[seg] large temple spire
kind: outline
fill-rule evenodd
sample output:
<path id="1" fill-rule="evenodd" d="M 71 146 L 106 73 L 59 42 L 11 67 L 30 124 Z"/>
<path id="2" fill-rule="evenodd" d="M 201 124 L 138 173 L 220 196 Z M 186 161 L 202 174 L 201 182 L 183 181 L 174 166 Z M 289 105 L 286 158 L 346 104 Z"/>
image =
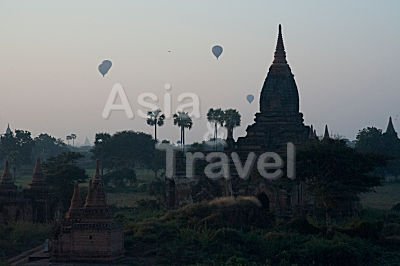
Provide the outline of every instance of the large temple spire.
<path id="1" fill-rule="evenodd" d="M 278 39 L 277 42 L 276 49 L 275 51 L 273 64 L 287 64 L 286 57 L 282 33 L 282 28 L 280 24 L 279 25 Z"/>
<path id="2" fill-rule="evenodd" d="M 282 34 L 282 27 L 279 25 L 278 37 L 273 62 L 270 67 L 262 89 L 260 100 L 260 110 L 263 115 L 273 115 L 286 116 L 286 118 L 279 118 L 281 119 L 288 120 L 287 116 L 297 116 L 298 120 L 303 119 L 299 115 L 299 99 L 297 87 L 292 73 L 286 59 L 286 54 Z"/>

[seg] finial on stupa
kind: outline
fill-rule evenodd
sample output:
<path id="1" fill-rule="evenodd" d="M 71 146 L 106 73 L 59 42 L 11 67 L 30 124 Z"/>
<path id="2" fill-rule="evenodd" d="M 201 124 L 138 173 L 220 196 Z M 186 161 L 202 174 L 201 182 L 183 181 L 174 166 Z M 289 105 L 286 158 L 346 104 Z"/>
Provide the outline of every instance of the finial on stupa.
<path id="1" fill-rule="evenodd" d="M 273 64 L 287 64 L 285 51 L 283 39 L 282 32 L 281 24 L 279 24 L 278 37 L 274 58 Z"/>
<path id="2" fill-rule="evenodd" d="M 330 139 L 329 130 L 328 129 L 328 125 L 325 125 L 325 129 L 323 139 L 324 140 Z"/>
<path id="3" fill-rule="evenodd" d="M 398 135 L 397 134 L 394 128 L 392 121 L 392 117 L 390 117 L 389 120 L 387 128 L 385 133 L 388 134 L 394 134 Z"/>

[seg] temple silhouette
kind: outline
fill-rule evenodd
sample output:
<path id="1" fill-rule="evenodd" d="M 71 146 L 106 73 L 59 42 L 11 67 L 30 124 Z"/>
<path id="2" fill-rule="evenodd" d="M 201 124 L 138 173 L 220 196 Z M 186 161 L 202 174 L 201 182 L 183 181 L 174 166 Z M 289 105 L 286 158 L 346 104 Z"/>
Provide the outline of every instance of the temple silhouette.
<path id="1" fill-rule="evenodd" d="M 273 60 L 262 88 L 259 102 L 260 112 L 256 114 L 254 123 L 247 128 L 245 137 L 241 137 L 235 142 L 231 136 L 227 139 L 228 147 L 224 148 L 225 153 L 237 152 L 240 156 L 241 160 L 245 161 L 249 152 L 260 154 L 264 152 L 274 152 L 279 154 L 282 158 L 286 157 L 287 143 L 291 142 L 296 146 L 310 141 L 314 141 L 318 139 L 315 131 L 312 126 L 308 126 L 304 124 L 303 114 L 299 112 L 299 92 L 294 77 L 286 58 L 281 24 L 279 25 L 277 42 Z M 186 172 L 181 166 L 185 163 L 178 157 L 176 174 L 173 180 L 167 180 L 166 193 L 167 203 L 170 209 L 179 207 L 189 203 L 207 200 L 217 197 L 246 196 L 256 196 L 266 209 L 282 216 L 289 216 L 299 212 L 307 212 L 313 208 L 313 199 L 305 193 L 304 185 L 300 182 L 290 182 L 290 186 L 284 185 L 279 182 L 267 180 L 254 171 L 247 180 L 240 179 L 232 160 L 230 164 L 231 179 L 211 180 L 206 177 L 202 171 L 190 179 L 185 176 Z"/>

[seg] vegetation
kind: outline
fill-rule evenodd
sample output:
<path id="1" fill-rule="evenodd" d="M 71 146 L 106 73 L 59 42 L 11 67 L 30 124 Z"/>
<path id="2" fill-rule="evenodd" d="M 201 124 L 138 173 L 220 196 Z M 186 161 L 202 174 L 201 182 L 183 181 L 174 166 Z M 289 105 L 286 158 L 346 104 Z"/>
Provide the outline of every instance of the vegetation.
<path id="1" fill-rule="evenodd" d="M 228 109 L 224 111 L 224 125 L 227 129 L 228 135 L 227 137 L 229 138 L 233 138 L 233 129 L 236 127 L 240 126 L 241 122 L 241 116 L 237 110 L 233 109 Z"/>
<path id="2" fill-rule="evenodd" d="M 224 111 L 220 108 L 216 109 L 210 108 L 207 114 L 207 119 L 209 122 L 214 124 L 214 139 L 216 143 L 217 137 L 217 132 L 218 124 L 226 127 L 228 134 L 227 138 L 233 138 L 233 129 L 236 127 L 240 126 L 241 120 L 241 116 L 237 110 L 233 109 L 228 109 Z"/>
<path id="3" fill-rule="evenodd" d="M 45 239 L 49 238 L 51 227 L 51 225 L 47 224 L 34 224 L 22 222 L 18 222 L 0 226 L 0 265 L 5 265 L 6 258 L 11 258 L 9 257 L 15 256 L 25 251 L 44 243 Z"/>
<path id="4" fill-rule="evenodd" d="M 178 210 L 165 213 L 157 201 L 152 200 L 142 201 L 134 208 L 128 211 L 122 209 L 115 216 L 126 225 L 125 244 L 127 256 L 132 258 L 132 263 L 139 264 L 187 265 L 384 265 L 395 264 L 400 261 L 400 249 L 398 244 L 400 239 L 400 213 L 394 211 L 378 213 L 367 210 L 363 212 L 359 218 L 347 220 L 340 224 L 334 225 L 331 233 L 327 235 L 321 220 L 302 217 L 287 221 L 277 219 L 261 207 L 256 198 L 222 198 L 208 202 L 198 203 L 186 206 Z"/>
<path id="5" fill-rule="evenodd" d="M 192 128 L 193 122 L 188 113 L 184 112 L 178 112 L 178 113 L 173 115 L 174 123 L 174 125 L 176 125 L 180 128 L 181 138 L 180 142 L 183 147 L 185 144 L 185 128 L 188 128 L 189 130 Z"/>
<path id="6" fill-rule="evenodd" d="M 299 149 L 297 156 L 297 174 L 299 179 L 304 181 L 310 194 L 313 195 L 318 204 L 324 209 L 326 224 L 330 230 L 332 212 L 336 210 L 340 210 L 341 206 L 345 206 L 351 203 L 359 200 L 359 194 L 370 191 L 376 186 L 380 185 L 380 177 L 372 174 L 375 168 L 382 165 L 386 162 L 380 157 L 360 153 L 347 146 L 343 140 L 328 139 L 320 142 L 316 141 L 306 145 Z"/>
<path id="7" fill-rule="evenodd" d="M 374 127 L 368 127 L 359 131 L 357 135 L 356 140 L 355 149 L 360 152 L 365 153 L 371 153 L 378 154 L 385 157 L 389 159 L 387 165 L 378 169 L 377 172 L 385 177 L 385 181 L 393 181 L 397 182 L 400 181 L 400 141 L 394 131 L 390 131 L 382 134 L 382 130 L 378 129 Z"/>
<path id="8" fill-rule="evenodd" d="M 94 159 L 101 159 L 101 169 L 106 185 L 117 187 L 132 186 L 136 181 L 136 177 L 135 168 L 144 167 L 153 171 L 156 177 L 160 170 L 164 168 L 165 161 L 164 152 L 155 149 L 155 140 L 149 135 L 144 133 L 131 131 L 122 131 L 112 135 L 105 133 L 100 133 L 96 134 L 95 145 L 91 151 Z"/>
<path id="9" fill-rule="evenodd" d="M 222 127 L 224 123 L 224 111 L 220 108 L 214 110 L 213 108 L 210 108 L 207 114 L 207 120 L 214 125 L 214 139 L 215 145 L 217 140 L 218 134 L 217 135 L 218 130 L 218 125 L 219 123 Z"/>
<path id="10" fill-rule="evenodd" d="M 85 170 L 77 166 L 76 163 L 79 159 L 83 157 L 81 154 L 73 152 L 67 152 L 62 154 L 55 157 L 49 158 L 43 165 L 44 174 L 46 178 L 46 182 L 48 183 L 59 198 L 63 204 L 65 210 L 69 205 L 75 181 L 77 181 L 80 183 L 85 182 L 88 178 L 85 172 Z"/>
<path id="11" fill-rule="evenodd" d="M 160 109 L 154 111 L 150 111 L 147 113 L 148 117 L 146 121 L 148 125 L 153 126 L 154 126 L 154 131 L 155 139 L 157 142 L 157 126 L 163 126 L 164 122 L 165 116 L 166 115 L 162 114 Z"/>

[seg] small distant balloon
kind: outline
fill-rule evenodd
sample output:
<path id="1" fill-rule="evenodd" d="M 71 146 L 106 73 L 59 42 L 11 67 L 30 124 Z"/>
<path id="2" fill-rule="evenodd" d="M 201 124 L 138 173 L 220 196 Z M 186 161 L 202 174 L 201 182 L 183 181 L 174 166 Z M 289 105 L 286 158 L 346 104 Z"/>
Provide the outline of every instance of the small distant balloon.
<path id="1" fill-rule="evenodd" d="M 250 104 L 254 101 L 254 95 L 250 94 L 249 95 L 248 94 L 246 98 L 247 100 Z"/>
<path id="2" fill-rule="evenodd" d="M 112 65 L 112 62 L 108 60 L 104 60 L 98 67 L 99 72 L 101 73 L 104 78 L 105 74 L 107 74 Z"/>
<path id="3" fill-rule="evenodd" d="M 219 58 L 223 51 L 223 48 L 221 46 L 217 45 L 216 45 L 212 47 L 212 52 L 217 59 Z"/>

